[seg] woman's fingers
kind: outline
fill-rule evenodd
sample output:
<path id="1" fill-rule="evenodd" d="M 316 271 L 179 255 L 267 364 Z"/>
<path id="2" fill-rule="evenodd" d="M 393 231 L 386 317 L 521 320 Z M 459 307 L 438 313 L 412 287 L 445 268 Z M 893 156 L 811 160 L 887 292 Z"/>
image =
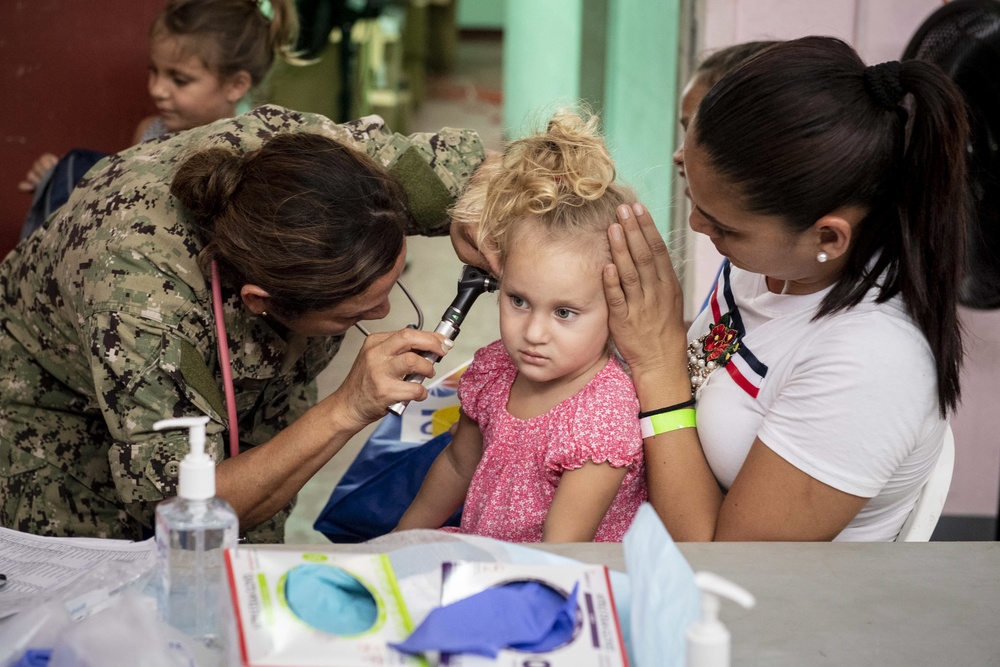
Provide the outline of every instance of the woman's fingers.
<path id="1" fill-rule="evenodd" d="M 422 355 L 427 352 L 443 357 L 451 347 L 446 345 L 444 337 L 437 333 L 405 329 L 400 331 L 388 333 L 374 333 L 368 336 L 351 369 L 338 391 L 352 408 L 359 423 L 365 425 L 385 415 L 388 407 L 398 402 L 420 400 L 426 397 L 427 391 L 420 383 L 404 381 L 405 376 L 416 374 L 425 377 L 433 377 L 435 373 L 434 363 Z"/>
<path id="2" fill-rule="evenodd" d="M 681 290 L 664 243 L 649 214 L 642 205 L 624 206 L 617 209 L 618 223 L 609 227 L 609 239 L 613 264 L 606 266 L 603 275 L 604 287 L 609 309 L 609 326 L 619 352 L 633 368 L 659 366 L 675 347 L 683 343 L 683 299 Z"/>
<path id="3" fill-rule="evenodd" d="M 620 219 L 630 255 L 641 283 L 650 284 L 654 281 L 673 283 L 677 281 L 675 272 L 666 245 L 649 212 L 640 203 L 636 203 L 619 214 Z"/>
<path id="4" fill-rule="evenodd" d="M 632 207 L 638 227 L 644 241 L 644 246 L 649 252 L 648 262 L 655 271 L 659 280 L 668 282 L 676 281 L 676 274 L 665 242 L 647 209 L 639 203 L 635 203 Z M 630 240 L 630 246 L 639 240 L 634 234 L 629 237 L 628 232 L 626 238 Z M 642 266 L 640 262 L 640 272 L 642 272 Z"/>
<path id="5" fill-rule="evenodd" d="M 480 248 L 477 244 L 478 230 L 471 224 L 453 222 L 450 229 L 450 237 L 457 256 L 463 263 L 487 270 L 493 275 L 499 275 L 499 260 L 496 251 L 490 248 Z"/>
<path id="6" fill-rule="evenodd" d="M 50 153 L 45 153 L 37 159 L 27 173 L 25 177 L 18 185 L 18 189 L 24 192 L 32 192 L 37 186 L 48 170 L 55 166 L 58 162 L 58 157 Z"/>

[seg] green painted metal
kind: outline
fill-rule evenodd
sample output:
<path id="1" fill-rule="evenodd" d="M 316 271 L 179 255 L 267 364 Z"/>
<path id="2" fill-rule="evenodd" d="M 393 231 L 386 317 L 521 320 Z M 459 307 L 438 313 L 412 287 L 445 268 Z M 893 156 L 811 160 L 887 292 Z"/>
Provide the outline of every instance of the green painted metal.
<path id="1" fill-rule="evenodd" d="M 544 128 L 544 123 L 554 110 L 560 106 L 575 105 L 580 96 L 580 67 L 582 48 L 582 16 L 583 0 L 507 0 L 504 34 L 503 62 L 504 124 L 506 137 L 514 139 Z"/>
<path id="2" fill-rule="evenodd" d="M 602 117 L 604 130 L 621 178 L 634 187 L 645 205 L 653 212 L 661 232 L 670 230 L 672 184 L 676 174 L 671 161 L 676 141 L 679 35 L 682 0 L 507 0 L 504 27 L 504 125 L 507 138 L 515 138 L 541 129 L 551 112 L 561 106 L 576 105 L 581 99 Z"/>
<path id="3" fill-rule="evenodd" d="M 609 27 L 605 98 L 605 132 L 621 177 L 636 189 L 642 201 L 654 215 L 661 233 L 666 234 L 671 228 L 671 200 L 676 173 L 671 160 L 677 134 L 678 70 L 681 0 L 609 0 Z"/>

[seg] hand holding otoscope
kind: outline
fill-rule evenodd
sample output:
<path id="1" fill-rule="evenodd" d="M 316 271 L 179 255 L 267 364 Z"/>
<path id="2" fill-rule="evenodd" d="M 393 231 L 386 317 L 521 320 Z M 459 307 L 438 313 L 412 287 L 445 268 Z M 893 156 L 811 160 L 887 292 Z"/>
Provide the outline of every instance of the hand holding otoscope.
<path id="1" fill-rule="evenodd" d="M 499 286 L 498 280 L 481 269 L 465 264 L 458 282 L 458 291 L 457 295 L 445 312 L 434 331 L 443 335 L 450 340 L 455 340 L 460 330 L 460 326 L 477 298 L 485 292 L 494 292 Z M 389 411 L 397 415 L 401 415 L 408 402 L 398 402 L 388 407 Z M 420 374 L 412 373 L 404 377 L 405 381 L 423 383 L 426 378 Z M 442 358 L 434 352 L 424 352 L 420 355 L 436 364 Z"/>

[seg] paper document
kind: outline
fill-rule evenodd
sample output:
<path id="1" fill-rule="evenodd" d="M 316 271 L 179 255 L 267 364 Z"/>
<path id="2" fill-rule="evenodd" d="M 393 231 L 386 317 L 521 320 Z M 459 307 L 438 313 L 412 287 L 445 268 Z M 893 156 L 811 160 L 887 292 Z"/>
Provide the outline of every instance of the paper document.
<path id="1" fill-rule="evenodd" d="M 7 585 L 0 592 L 0 619 L 9 616 L 53 596 L 99 564 L 107 561 L 148 562 L 151 567 L 155 560 L 155 550 L 152 539 L 137 543 L 121 540 L 41 537 L 0 527 L 0 573 L 7 576 Z"/>

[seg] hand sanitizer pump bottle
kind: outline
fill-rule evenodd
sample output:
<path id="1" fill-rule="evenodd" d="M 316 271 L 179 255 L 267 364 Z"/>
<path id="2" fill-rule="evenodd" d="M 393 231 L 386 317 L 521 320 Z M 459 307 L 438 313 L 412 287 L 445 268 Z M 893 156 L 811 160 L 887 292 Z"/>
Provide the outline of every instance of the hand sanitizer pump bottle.
<path id="1" fill-rule="evenodd" d="M 189 428 L 190 453 L 181 461 L 177 497 L 162 501 L 157 507 L 155 534 L 159 583 L 157 601 L 160 614 L 164 621 L 186 634 L 210 646 L 214 645 L 220 636 L 219 611 L 226 589 L 224 578 L 224 549 L 237 547 L 239 529 L 237 515 L 225 500 L 215 497 L 215 463 L 205 452 L 205 427 L 209 417 L 194 417 L 162 420 L 154 424 L 154 429 Z"/>
<path id="2" fill-rule="evenodd" d="M 695 573 L 695 582 L 701 592 L 701 617 L 686 630 L 687 667 L 729 667 L 731 655 L 731 640 L 729 631 L 719 620 L 720 597 L 728 598 L 749 609 L 755 605 L 755 598 L 743 588 L 713 573 L 704 571 Z"/>

